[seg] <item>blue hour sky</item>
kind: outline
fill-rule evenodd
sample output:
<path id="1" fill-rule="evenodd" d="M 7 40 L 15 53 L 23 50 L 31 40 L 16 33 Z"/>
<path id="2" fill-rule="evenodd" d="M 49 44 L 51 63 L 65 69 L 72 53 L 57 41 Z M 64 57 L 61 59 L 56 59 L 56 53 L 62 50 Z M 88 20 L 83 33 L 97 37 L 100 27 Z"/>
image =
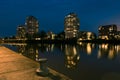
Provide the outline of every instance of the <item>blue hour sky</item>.
<path id="1" fill-rule="evenodd" d="M 22 24 L 24 25 L 27 16 L 32 15 L 36 17 L 39 21 L 39 30 L 52 31 L 56 33 L 63 31 L 64 27 L 64 17 L 70 13 L 71 12 L 73 12 L 77 14 L 79 19 L 80 19 L 80 30 L 85 31 L 91 31 L 97 33 L 98 33 L 98 28 L 100 25 L 115 24 L 119 27 L 120 25 L 120 0 L 0 0 L 0 37 L 2 37 L 14 35 L 16 34 L 16 30 L 17 26 Z"/>

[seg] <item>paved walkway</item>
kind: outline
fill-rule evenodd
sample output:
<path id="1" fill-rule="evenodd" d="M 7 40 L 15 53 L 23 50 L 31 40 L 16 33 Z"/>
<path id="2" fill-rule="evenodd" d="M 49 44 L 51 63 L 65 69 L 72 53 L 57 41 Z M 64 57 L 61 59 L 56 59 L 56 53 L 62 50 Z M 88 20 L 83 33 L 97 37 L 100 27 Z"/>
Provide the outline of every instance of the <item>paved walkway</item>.
<path id="1" fill-rule="evenodd" d="M 49 69 L 50 73 L 47 77 L 38 76 L 36 73 L 36 69 L 39 68 L 39 64 L 36 62 L 21 55 L 20 55 L 13 51 L 3 46 L 0 46 L 0 80 L 72 80 L 62 74 L 59 73 L 51 69 Z"/>

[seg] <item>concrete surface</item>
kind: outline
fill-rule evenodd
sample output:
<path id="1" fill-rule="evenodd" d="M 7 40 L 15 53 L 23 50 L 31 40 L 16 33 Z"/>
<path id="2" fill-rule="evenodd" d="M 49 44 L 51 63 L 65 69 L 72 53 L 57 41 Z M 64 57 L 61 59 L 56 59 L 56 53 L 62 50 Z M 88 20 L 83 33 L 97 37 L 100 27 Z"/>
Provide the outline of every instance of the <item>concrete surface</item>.
<path id="1" fill-rule="evenodd" d="M 19 54 L 18 54 L 15 52 L 3 46 L 0 46 L 0 80 L 72 80 L 70 79 L 64 75 L 57 72 L 49 68 L 50 73 L 49 74 L 49 75 L 45 77 L 39 76 L 36 74 L 36 69 L 39 68 L 40 65 L 36 62 Z"/>

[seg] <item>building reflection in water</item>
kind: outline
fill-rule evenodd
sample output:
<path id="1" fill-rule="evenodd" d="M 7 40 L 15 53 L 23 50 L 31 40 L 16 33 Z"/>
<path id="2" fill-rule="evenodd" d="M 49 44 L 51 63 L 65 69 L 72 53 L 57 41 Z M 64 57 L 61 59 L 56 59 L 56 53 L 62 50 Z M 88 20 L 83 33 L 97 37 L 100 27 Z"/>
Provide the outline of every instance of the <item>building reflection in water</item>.
<path id="1" fill-rule="evenodd" d="M 98 57 L 97 55 L 98 59 L 104 57 L 108 58 L 109 59 L 114 59 L 120 51 L 120 45 L 106 44 L 101 44 L 97 47 L 99 48 L 98 51 Z"/>
<path id="2" fill-rule="evenodd" d="M 91 55 L 93 50 L 93 48 L 94 50 L 96 46 L 94 45 L 96 44 L 88 43 L 84 43 L 80 42 L 79 44 L 78 42 L 80 51 L 86 52 L 88 54 L 86 55 Z"/>
<path id="3" fill-rule="evenodd" d="M 92 50 L 95 48 L 95 44 L 89 43 L 87 43 L 86 49 L 88 50 L 86 50 L 88 55 L 91 55 L 92 54 Z"/>
<path id="4" fill-rule="evenodd" d="M 26 44 L 28 45 L 17 45 L 16 44 L 18 53 L 23 55 L 29 58 L 37 61 L 37 60 L 41 58 L 40 53 L 51 52 L 54 50 L 54 44 L 35 44 L 37 45 L 33 44 L 35 45 L 31 44 Z"/>
<path id="5" fill-rule="evenodd" d="M 28 57 L 32 59 L 36 60 L 40 58 L 46 57 L 47 58 L 49 63 L 48 62 L 50 68 L 54 69 L 59 72 L 66 74 L 68 74 L 69 77 L 73 77 L 75 79 L 73 80 L 78 80 L 75 78 L 80 78 L 78 79 L 86 80 L 81 77 L 87 77 L 94 80 L 98 79 L 98 76 L 101 80 L 101 75 L 102 77 L 105 72 L 105 74 L 110 72 L 112 71 L 116 73 L 120 72 L 119 71 L 120 62 L 119 64 L 120 54 L 120 45 L 110 44 L 99 44 L 85 43 L 81 43 L 80 41 L 79 45 L 72 45 L 60 44 L 62 45 L 57 44 L 51 45 L 53 44 L 35 44 L 17 45 L 17 48 L 19 53 Z M 102 60 L 102 64 L 101 66 L 101 62 Z"/>
<path id="6" fill-rule="evenodd" d="M 117 55 L 120 51 L 120 45 L 115 45 L 115 48 Z"/>
<path id="7" fill-rule="evenodd" d="M 120 51 L 120 45 L 108 44 L 101 44 L 97 45 L 98 47 L 98 51 L 97 58 L 99 59 L 103 57 L 107 58 L 108 59 L 114 59 Z M 85 52 L 89 55 L 90 55 L 95 52 L 92 51 L 95 50 L 96 50 L 96 45 L 91 43 L 84 43 L 80 42 L 79 44 L 78 42 L 80 51 Z"/>
<path id="8" fill-rule="evenodd" d="M 26 44 L 28 45 L 16 45 L 17 47 L 18 54 L 19 53 L 29 58 L 37 61 L 37 60 L 41 58 L 41 53 L 45 53 L 48 52 L 46 53 L 54 51 L 54 46 L 55 48 L 54 44 L 40 44 L 36 45 L 30 44 Z M 80 59 L 79 47 L 75 45 L 64 45 L 60 46 L 61 47 L 57 46 L 55 47 L 57 47 L 63 51 L 64 51 L 65 55 L 64 58 L 65 56 L 65 66 L 68 68 L 73 68 L 77 67 L 77 65 Z"/>
<path id="9" fill-rule="evenodd" d="M 80 59 L 80 54 L 78 49 L 77 46 L 73 45 L 75 46 L 71 45 L 65 45 L 65 49 L 64 47 L 65 51 L 65 66 L 68 68 L 75 68 L 77 65 Z"/>
<path id="10" fill-rule="evenodd" d="M 36 45 L 32 45 L 29 44 L 25 45 L 17 46 L 18 52 L 19 53 L 25 56 L 34 60 L 37 60 L 39 58 L 39 54 L 38 47 Z"/>
<path id="11" fill-rule="evenodd" d="M 47 53 L 48 52 L 52 52 L 54 49 L 54 44 L 48 44 L 46 48 Z"/>
<path id="12" fill-rule="evenodd" d="M 41 54 L 45 55 L 43 54 L 44 52 L 46 57 L 47 56 L 48 58 L 48 54 L 46 53 L 54 54 L 54 52 L 58 51 L 62 51 L 63 55 L 64 53 L 64 56 L 65 64 L 64 64 L 66 67 L 71 69 L 72 68 L 76 68 L 78 64 L 79 62 L 80 64 L 80 59 L 82 59 L 82 57 L 79 57 L 81 56 L 79 55 L 84 53 L 88 55 L 93 57 L 92 53 L 93 55 L 93 53 L 98 56 L 95 56 L 95 58 L 97 57 L 99 59 L 105 58 L 110 59 L 115 59 L 116 57 L 120 52 L 120 45 L 106 44 L 100 44 L 98 45 L 90 43 L 85 43 L 79 42 L 81 43 L 77 43 L 80 45 L 69 45 L 65 44 L 67 45 L 61 44 L 62 45 L 48 44 L 22 44 L 16 45 L 17 47 L 18 54 L 19 53 L 23 55 L 34 60 L 37 60 L 44 57 L 41 56 Z M 58 52 L 57 54 L 58 56 L 61 52 Z M 55 50 L 58 49 L 60 50 Z M 96 51 L 98 52 L 93 52 Z M 13 45 L 15 45 L 14 43 Z"/>
<path id="13" fill-rule="evenodd" d="M 18 46 L 17 44 L 18 52 L 19 54 L 23 54 L 25 51 L 25 49 L 26 45 L 20 45 Z"/>

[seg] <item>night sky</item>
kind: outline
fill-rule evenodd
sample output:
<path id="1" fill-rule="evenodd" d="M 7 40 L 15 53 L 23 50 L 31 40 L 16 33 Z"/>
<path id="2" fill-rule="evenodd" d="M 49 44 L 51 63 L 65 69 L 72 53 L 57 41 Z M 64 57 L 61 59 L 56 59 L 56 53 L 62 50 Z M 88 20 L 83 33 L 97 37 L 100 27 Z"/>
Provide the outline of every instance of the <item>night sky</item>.
<path id="1" fill-rule="evenodd" d="M 115 24 L 119 27 L 120 25 L 120 0 L 0 0 L 0 37 L 2 37 L 14 35 L 16 34 L 16 29 L 18 25 L 24 25 L 25 23 L 26 17 L 30 15 L 35 16 L 39 21 L 39 30 L 52 31 L 56 33 L 63 31 L 64 27 L 64 17 L 70 13 L 71 12 L 73 12 L 77 14 L 80 20 L 80 30 L 85 31 L 91 31 L 96 33 L 97 35 L 98 31 L 98 28 L 100 25 Z"/>

